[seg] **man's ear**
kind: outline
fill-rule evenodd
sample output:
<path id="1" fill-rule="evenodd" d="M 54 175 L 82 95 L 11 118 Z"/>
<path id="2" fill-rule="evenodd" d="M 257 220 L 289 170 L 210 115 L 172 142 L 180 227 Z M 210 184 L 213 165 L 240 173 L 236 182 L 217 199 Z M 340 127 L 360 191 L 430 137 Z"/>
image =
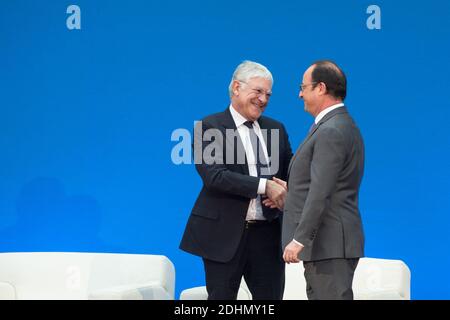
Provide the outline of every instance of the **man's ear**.
<path id="1" fill-rule="evenodd" d="M 234 80 L 232 86 L 233 95 L 237 96 L 239 95 L 240 83 L 238 80 Z"/>
<path id="2" fill-rule="evenodd" d="M 320 82 L 318 85 L 320 90 L 320 94 L 323 95 L 327 94 L 327 87 L 325 83 L 324 82 Z"/>

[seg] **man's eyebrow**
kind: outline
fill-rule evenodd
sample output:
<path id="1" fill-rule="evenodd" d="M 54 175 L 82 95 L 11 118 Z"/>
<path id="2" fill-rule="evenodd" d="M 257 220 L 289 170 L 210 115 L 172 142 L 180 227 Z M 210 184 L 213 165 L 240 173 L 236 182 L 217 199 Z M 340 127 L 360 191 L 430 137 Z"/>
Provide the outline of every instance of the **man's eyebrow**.
<path id="1" fill-rule="evenodd" d="M 253 89 L 256 90 L 260 90 L 268 94 L 272 94 L 272 91 L 271 90 L 267 91 L 260 87 L 257 87 Z"/>

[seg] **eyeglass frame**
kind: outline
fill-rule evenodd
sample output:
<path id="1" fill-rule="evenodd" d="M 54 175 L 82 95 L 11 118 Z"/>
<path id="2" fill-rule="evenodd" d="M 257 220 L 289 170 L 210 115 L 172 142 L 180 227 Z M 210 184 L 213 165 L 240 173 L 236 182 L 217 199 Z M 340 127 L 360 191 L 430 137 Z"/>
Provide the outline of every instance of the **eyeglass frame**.
<path id="1" fill-rule="evenodd" d="M 312 82 L 308 84 L 300 84 L 300 86 L 299 86 L 301 91 L 304 91 L 305 88 L 311 85 L 316 85 L 320 83 L 321 82 Z"/>
<path id="2" fill-rule="evenodd" d="M 272 92 L 267 92 L 262 89 L 258 89 L 252 88 L 250 87 L 251 90 L 256 91 L 258 97 L 262 96 L 260 95 L 266 95 L 264 96 L 268 99 L 272 96 Z M 247 82 L 239 80 L 236 80 L 239 82 L 244 84 L 249 85 Z"/>

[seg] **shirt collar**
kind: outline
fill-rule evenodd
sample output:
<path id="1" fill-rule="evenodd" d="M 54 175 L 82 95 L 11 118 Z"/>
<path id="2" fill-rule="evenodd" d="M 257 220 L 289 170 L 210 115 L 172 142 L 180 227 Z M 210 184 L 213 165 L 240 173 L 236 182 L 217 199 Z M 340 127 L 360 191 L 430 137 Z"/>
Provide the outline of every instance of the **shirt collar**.
<path id="1" fill-rule="evenodd" d="M 230 104 L 230 105 L 229 109 L 235 124 L 237 128 L 244 124 L 248 120 L 245 118 Z"/>
<path id="2" fill-rule="evenodd" d="M 344 106 L 344 103 L 339 103 L 328 107 L 320 112 L 315 119 L 315 124 L 318 124 L 319 122 L 325 115 L 333 110 Z"/>

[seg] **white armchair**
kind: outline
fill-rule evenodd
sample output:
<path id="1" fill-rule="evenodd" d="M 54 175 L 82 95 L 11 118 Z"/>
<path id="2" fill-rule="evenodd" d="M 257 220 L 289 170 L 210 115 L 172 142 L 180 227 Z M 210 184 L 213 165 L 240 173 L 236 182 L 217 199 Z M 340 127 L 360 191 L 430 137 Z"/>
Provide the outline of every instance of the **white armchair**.
<path id="1" fill-rule="evenodd" d="M 353 284 L 356 299 L 361 300 L 410 300 L 410 293 L 411 273 L 409 268 L 403 261 L 398 260 L 367 258 L 362 258 L 359 263 L 354 277 Z"/>
<path id="2" fill-rule="evenodd" d="M 25 252 L 23 253 L 0 253 L 0 299 L 17 299 L 21 300 L 48 299 L 54 300 L 67 299 L 75 300 L 86 299 L 119 300 L 130 299 L 147 299 L 170 300 L 174 299 L 175 279 L 175 270 L 173 264 L 167 257 L 160 255 L 129 254 L 87 253 L 59 252 Z"/>
<path id="3" fill-rule="evenodd" d="M 411 274 L 407 265 L 403 262 L 399 260 L 380 259 L 372 258 L 361 258 L 356 269 L 353 284 L 354 296 L 355 300 L 410 300 L 410 284 Z M 304 276 L 304 270 L 302 262 L 297 264 L 286 264 L 286 281 L 283 300 L 307 300 L 306 289 L 306 282 Z M 207 299 L 206 287 L 202 286 L 183 290 L 180 295 L 180 300 L 202 300 Z M 250 300 L 252 296 L 243 278 L 242 280 L 238 296 L 238 300 Z"/>

